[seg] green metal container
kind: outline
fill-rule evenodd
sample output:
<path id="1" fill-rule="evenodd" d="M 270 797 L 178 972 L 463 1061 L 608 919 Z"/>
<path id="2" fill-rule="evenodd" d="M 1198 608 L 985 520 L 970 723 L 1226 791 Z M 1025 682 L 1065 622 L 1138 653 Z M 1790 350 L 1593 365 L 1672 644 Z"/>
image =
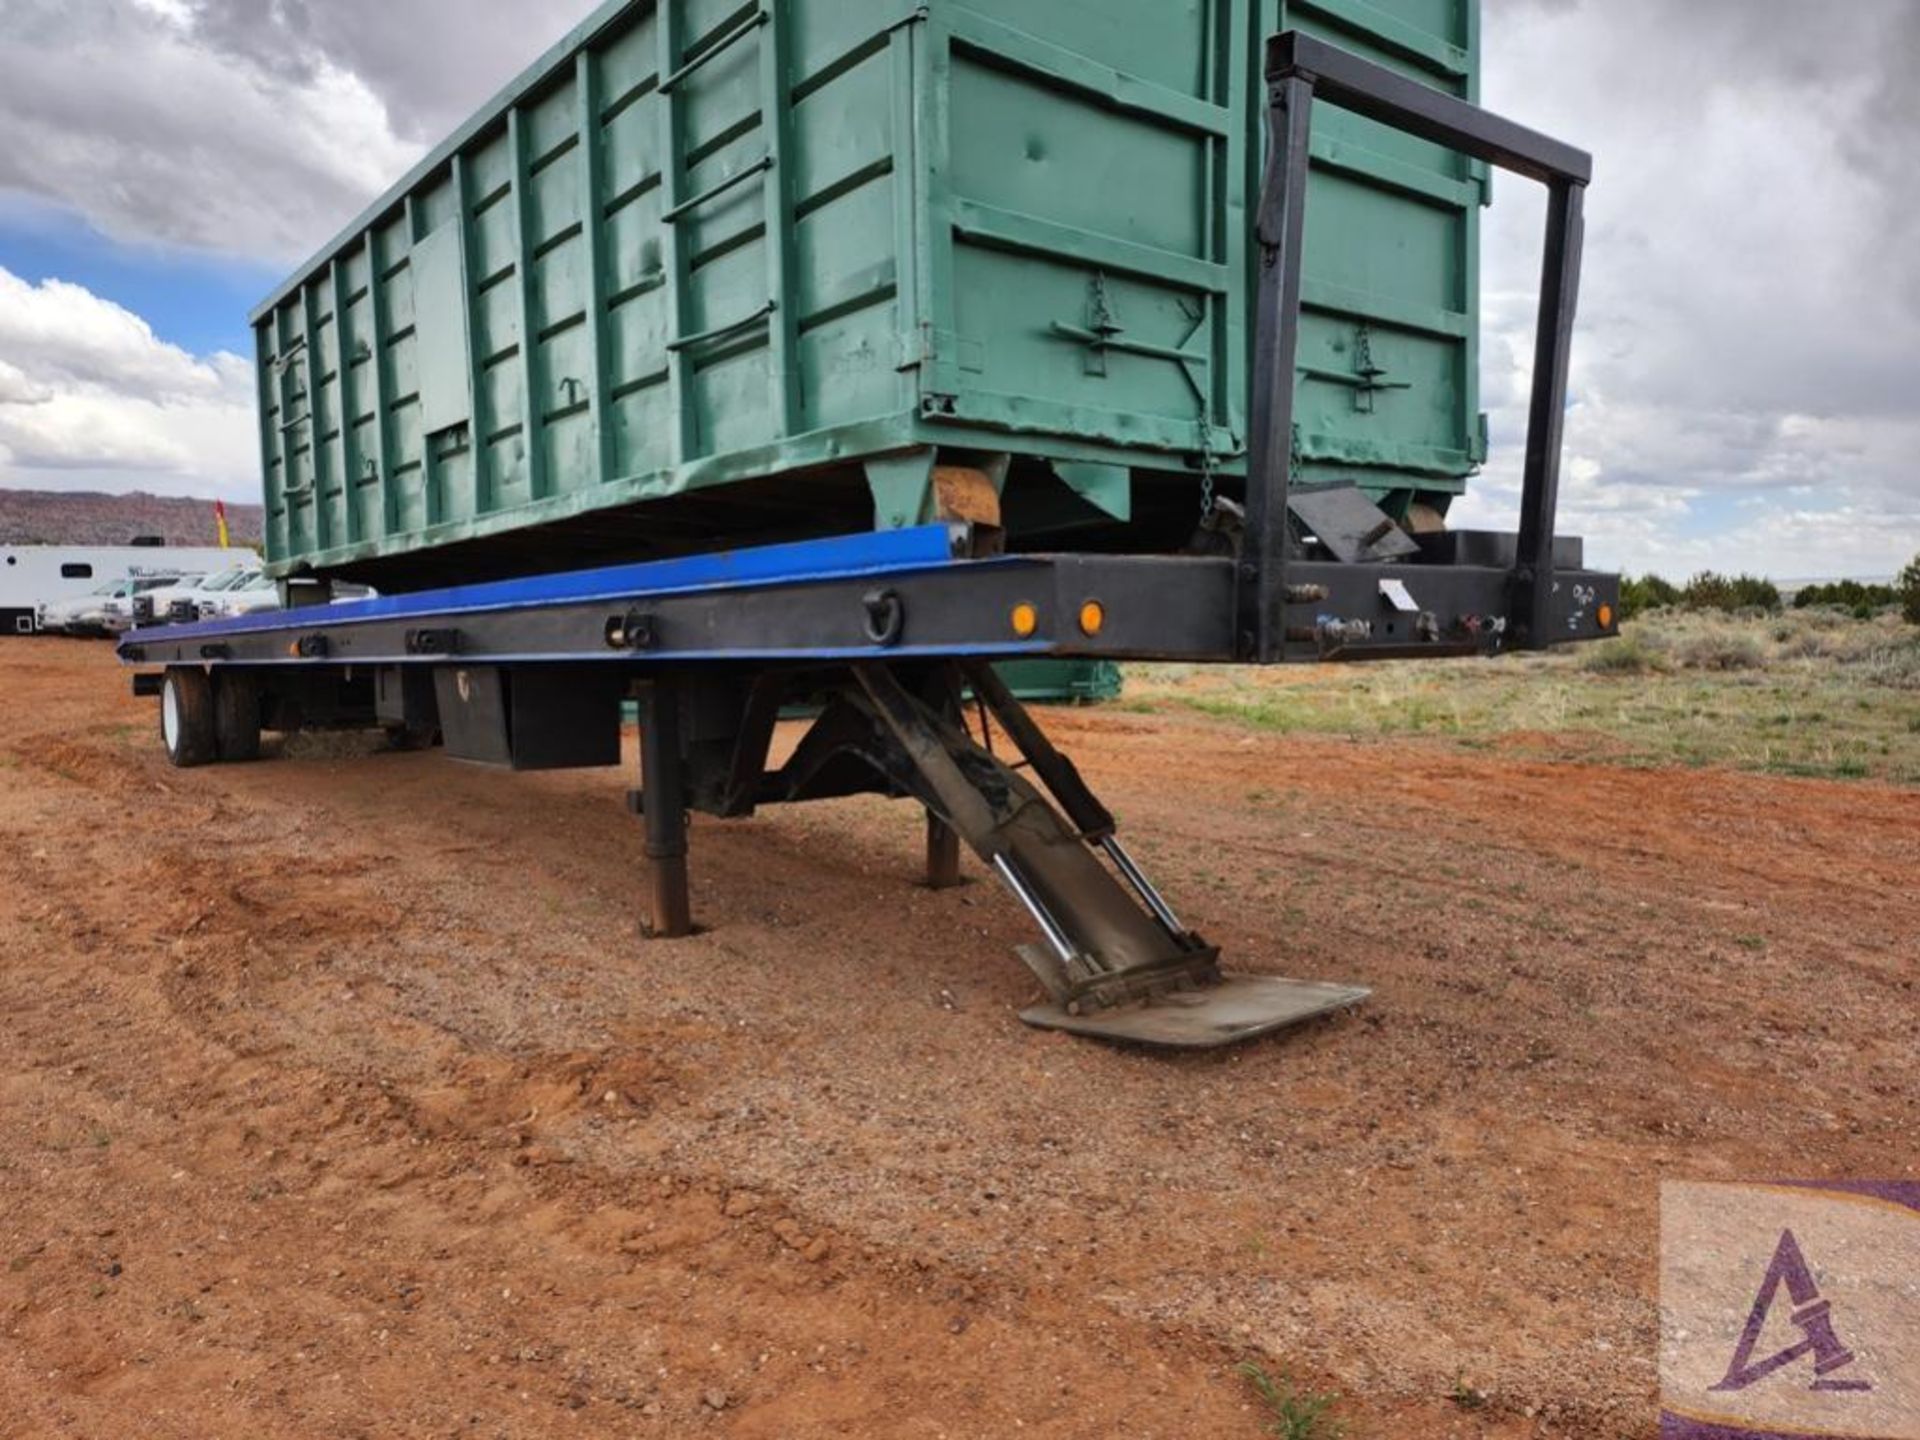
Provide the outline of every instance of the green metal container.
<path id="1" fill-rule="evenodd" d="M 1092 704 L 1118 699 L 1122 692 L 1123 678 L 1120 666 L 1111 661 L 1089 660 L 1036 659 L 1005 662 L 996 667 L 1003 681 L 1018 699 L 1030 703 L 1053 704 Z"/>
<path id="2" fill-rule="evenodd" d="M 1209 482 L 1230 493 L 1242 456 L 1251 317 L 1250 197 L 1257 192 L 1264 121 L 1260 38 L 1296 26 L 1470 99 L 1476 87 L 1477 0 L 643 0 L 606 5 L 427 159 L 256 312 L 269 566 L 280 575 L 306 569 L 406 586 L 922 521 L 932 516 L 935 465 L 966 465 L 999 486 L 1010 544 L 1158 550 L 1187 538 Z M 1315 118 L 1297 450 L 1307 478 L 1356 479 L 1397 515 L 1429 524 L 1485 453 L 1477 393 L 1478 220 L 1485 175 L 1463 158 L 1329 109 Z"/>

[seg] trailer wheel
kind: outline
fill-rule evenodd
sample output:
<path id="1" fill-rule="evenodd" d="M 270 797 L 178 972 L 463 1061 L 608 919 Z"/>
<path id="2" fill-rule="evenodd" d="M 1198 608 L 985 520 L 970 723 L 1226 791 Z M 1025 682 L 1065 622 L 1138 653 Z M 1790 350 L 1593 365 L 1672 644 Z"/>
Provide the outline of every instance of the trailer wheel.
<path id="1" fill-rule="evenodd" d="M 161 694 L 161 731 L 169 762 L 177 768 L 189 768 L 211 763 L 217 756 L 212 685 L 206 671 L 195 667 L 171 667 L 165 673 Z"/>
<path id="2" fill-rule="evenodd" d="M 212 681 L 212 720 L 217 758 L 223 763 L 243 763 L 259 760 L 261 746 L 260 691 L 252 680 L 236 674 L 216 674 Z"/>
<path id="3" fill-rule="evenodd" d="M 393 751 L 407 753 L 423 751 L 433 748 L 439 737 L 439 731 L 433 727 L 411 726 L 403 723 L 387 724 L 383 728 L 388 748 Z"/>

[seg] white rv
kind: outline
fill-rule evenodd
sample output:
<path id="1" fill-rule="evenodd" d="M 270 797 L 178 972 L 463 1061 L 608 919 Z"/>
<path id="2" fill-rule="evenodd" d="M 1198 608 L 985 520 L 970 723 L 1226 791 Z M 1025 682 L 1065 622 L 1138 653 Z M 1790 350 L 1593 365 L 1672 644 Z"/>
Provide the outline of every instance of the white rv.
<path id="1" fill-rule="evenodd" d="M 33 634 L 41 627 L 38 617 L 45 606 L 84 595 L 117 581 L 211 573 L 232 568 L 248 551 L 211 547 L 0 545 L 0 635 Z"/>

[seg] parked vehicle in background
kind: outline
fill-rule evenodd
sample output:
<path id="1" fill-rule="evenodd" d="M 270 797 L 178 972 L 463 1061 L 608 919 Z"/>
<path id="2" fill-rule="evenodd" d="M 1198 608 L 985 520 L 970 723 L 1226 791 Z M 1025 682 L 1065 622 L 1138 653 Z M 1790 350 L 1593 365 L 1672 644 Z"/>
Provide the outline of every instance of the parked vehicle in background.
<path id="1" fill-rule="evenodd" d="M 155 623 L 156 614 L 162 613 L 171 596 L 203 582 L 208 577 L 198 574 L 181 576 L 168 584 L 134 596 L 132 603 L 132 628 Z M 160 597 L 161 610 L 156 610 L 156 597 Z"/>
<path id="2" fill-rule="evenodd" d="M 122 580 L 104 583 L 80 594 L 40 604 L 36 607 L 32 629 L 50 633 L 78 634 L 101 625 L 107 600 L 113 593 L 128 582 Z"/>
<path id="3" fill-rule="evenodd" d="M 151 605 L 151 619 L 142 623 L 162 624 L 191 622 L 217 613 L 213 607 L 218 597 L 252 580 L 259 574 L 257 564 L 233 567 L 210 575 L 185 579 L 176 584 L 156 590 L 148 597 Z"/>
<path id="4" fill-rule="evenodd" d="M 282 601 L 277 584 L 270 576 L 256 572 L 244 580 L 208 597 L 211 608 L 208 618 L 224 618 L 261 613 L 281 609 Z"/>
<path id="5" fill-rule="evenodd" d="M 227 618 L 271 612 L 283 608 L 284 602 L 277 582 L 270 577 L 254 571 L 244 580 L 208 597 L 211 609 L 203 608 L 203 618 Z M 335 582 L 330 588 L 329 596 L 331 604 L 376 597 L 378 592 L 367 586 Z"/>
<path id="6" fill-rule="evenodd" d="M 131 628 L 134 598 L 176 582 L 180 578 L 172 574 L 118 580 L 81 596 L 39 607 L 36 612 L 36 628 L 48 632 L 95 638 L 120 634 Z"/>
<path id="7" fill-rule="evenodd" d="M 251 552 L 213 547 L 169 547 L 153 544 L 115 546 L 33 545 L 0 545 L 0 634 L 31 634 L 42 628 L 42 612 L 64 613 L 67 601 L 86 600 L 91 614 L 111 586 L 119 581 L 149 577 L 171 578 L 226 569 Z"/>
<path id="8" fill-rule="evenodd" d="M 127 580 L 115 587 L 105 598 L 98 617 L 98 632 L 110 635 L 119 635 L 133 628 L 136 622 L 136 603 L 157 592 L 174 587 L 185 581 L 197 581 L 200 576 L 156 575 Z"/>
<path id="9" fill-rule="evenodd" d="M 284 604 L 278 583 L 253 564 L 229 568 L 213 575 L 159 576 L 113 583 L 72 601 L 46 607 L 40 628 L 87 634 L 122 634 L 126 631 L 278 611 Z M 333 602 L 370 598 L 378 592 L 361 585 L 335 584 L 329 592 Z"/>

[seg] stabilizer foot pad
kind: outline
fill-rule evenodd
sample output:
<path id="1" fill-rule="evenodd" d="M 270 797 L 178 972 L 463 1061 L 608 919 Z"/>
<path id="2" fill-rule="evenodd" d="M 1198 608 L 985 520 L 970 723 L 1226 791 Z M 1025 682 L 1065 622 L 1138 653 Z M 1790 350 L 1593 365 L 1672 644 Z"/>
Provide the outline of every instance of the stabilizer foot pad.
<path id="1" fill-rule="evenodd" d="M 1189 1049 L 1212 1048 L 1241 1042 L 1357 1004 L 1372 993 L 1365 988 L 1264 976 L 1228 974 L 1217 985 L 1167 994 L 1141 1003 L 1077 1016 L 1052 1003 L 1023 1010 L 1020 1018 L 1029 1025 L 1116 1042 Z"/>

